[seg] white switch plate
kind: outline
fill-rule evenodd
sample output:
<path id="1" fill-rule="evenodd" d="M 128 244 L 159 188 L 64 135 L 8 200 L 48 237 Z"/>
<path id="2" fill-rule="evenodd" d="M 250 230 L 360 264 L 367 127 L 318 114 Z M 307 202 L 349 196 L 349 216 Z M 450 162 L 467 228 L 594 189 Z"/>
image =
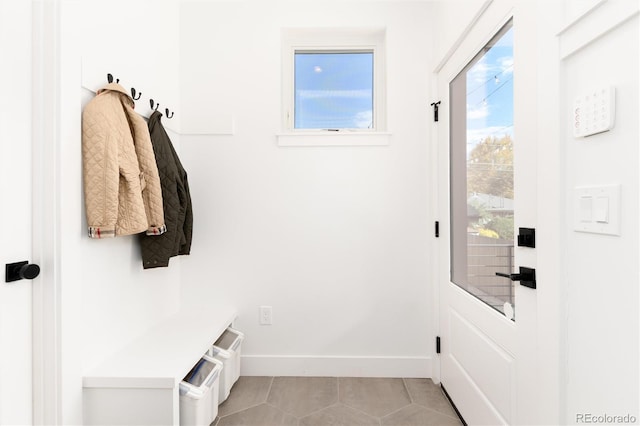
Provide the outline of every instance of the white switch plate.
<path id="1" fill-rule="evenodd" d="M 612 129 L 614 125 L 615 115 L 615 87 L 611 86 L 592 90 L 576 98 L 574 102 L 573 113 L 573 134 L 576 138 L 589 136 L 607 131 Z"/>
<path id="2" fill-rule="evenodd" d="M 574 231 L 581 232 L 611 235 L 620 235 L 620 184 L 610 185 L 583 187 L 577 187 L 574 191 Z"/>

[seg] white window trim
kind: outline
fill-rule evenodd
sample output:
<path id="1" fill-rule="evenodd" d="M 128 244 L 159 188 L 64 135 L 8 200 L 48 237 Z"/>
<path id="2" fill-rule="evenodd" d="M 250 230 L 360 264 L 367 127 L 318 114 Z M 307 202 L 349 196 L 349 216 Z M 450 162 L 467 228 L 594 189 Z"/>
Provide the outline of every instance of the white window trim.
<path id="1" fill-rule="evenodd" d="M 282 99 L 281 132 L 277 137 L 279 146 L 333 146 L 388 145 L 390 137 L 387 127 L 386 100 L 386 55 L 385 48 L 386 32 L 385 28 L 284 28 L 282 32 Z M 311 52 L 309 51 L 326 52 L 353 52 L 372 51 L 374 63 L 373 98 L 373 129 L 340 129 L 336 130 L 310 129 L 294 129 L 294 57 L 296 52 Z"/>

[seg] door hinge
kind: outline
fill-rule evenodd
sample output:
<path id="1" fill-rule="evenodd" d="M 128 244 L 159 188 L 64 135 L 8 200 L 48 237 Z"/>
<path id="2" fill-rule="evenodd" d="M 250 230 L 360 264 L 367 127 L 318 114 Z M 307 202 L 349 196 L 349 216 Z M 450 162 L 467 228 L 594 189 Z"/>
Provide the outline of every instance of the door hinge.
<path id="1" fill-rule="evenodd" d="M 439 354 L 441 353 L 441 341 L 440 336 L 436 336 L 436 353 Z"/>
<path id="2" fill-rule="evenodd" d="M 439 238 L 440 233 L 439 226 L 439 221 L 435 221 L 435 237 L 438 238 Z"/>

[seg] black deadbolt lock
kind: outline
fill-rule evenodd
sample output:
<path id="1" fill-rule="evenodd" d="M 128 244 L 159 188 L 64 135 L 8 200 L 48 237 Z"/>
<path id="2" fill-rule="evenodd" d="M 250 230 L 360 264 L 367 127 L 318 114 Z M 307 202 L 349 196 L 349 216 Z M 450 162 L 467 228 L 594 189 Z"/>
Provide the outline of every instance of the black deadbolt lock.
<path id="1" fill-rule="evenodd" d="M 520 247 L 526 247 L 535 248 L 535 228 L 519 228 L 519 233 L 517 237 L 517 245 Z"/>

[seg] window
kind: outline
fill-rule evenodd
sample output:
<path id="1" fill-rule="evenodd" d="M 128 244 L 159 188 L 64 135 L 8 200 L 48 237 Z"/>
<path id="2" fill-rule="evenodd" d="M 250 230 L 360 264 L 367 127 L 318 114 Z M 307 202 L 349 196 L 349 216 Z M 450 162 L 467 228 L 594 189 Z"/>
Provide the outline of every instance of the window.
<path id="1" fill-rule="evenodd" d="M 513 149 L 517 140 L 514 134 L 514 85 L 513 25 L 510 20 L 487 45 L 482 49 L 450 84 L 451 214 L 451 281 L 510 318 L 514 319 L 515 301 L 514 283 L 509 279 L 496 276 L 496 272 L 507 274 L 514 273 L 514 182 Z"/>
<path id="2" fill-rule="evenodd" d="M 384 59 L 385 29 L 319 29 L 283 29 L 283 64 L 282 133 L 279 137 L 279 145 L 300 144 L 300 136 L 308 142 L 315 135 L 322 144 L 351 144 L 344 135 L 353 134 L 367 135 L 356 144 L 374 145 L 387 144 L 386 140 L 376 138 L 376 134 L 386 134 Z M 337 136 L 343 137 L 336 143 Z"/>
<path id="3" fill-rule="evenodd" d="M 294 129 L 324 129 L 328 130 L 351 129 L 374 129 L 373 116 L 373 51 L 295 51 L 294 64 Z"/>

